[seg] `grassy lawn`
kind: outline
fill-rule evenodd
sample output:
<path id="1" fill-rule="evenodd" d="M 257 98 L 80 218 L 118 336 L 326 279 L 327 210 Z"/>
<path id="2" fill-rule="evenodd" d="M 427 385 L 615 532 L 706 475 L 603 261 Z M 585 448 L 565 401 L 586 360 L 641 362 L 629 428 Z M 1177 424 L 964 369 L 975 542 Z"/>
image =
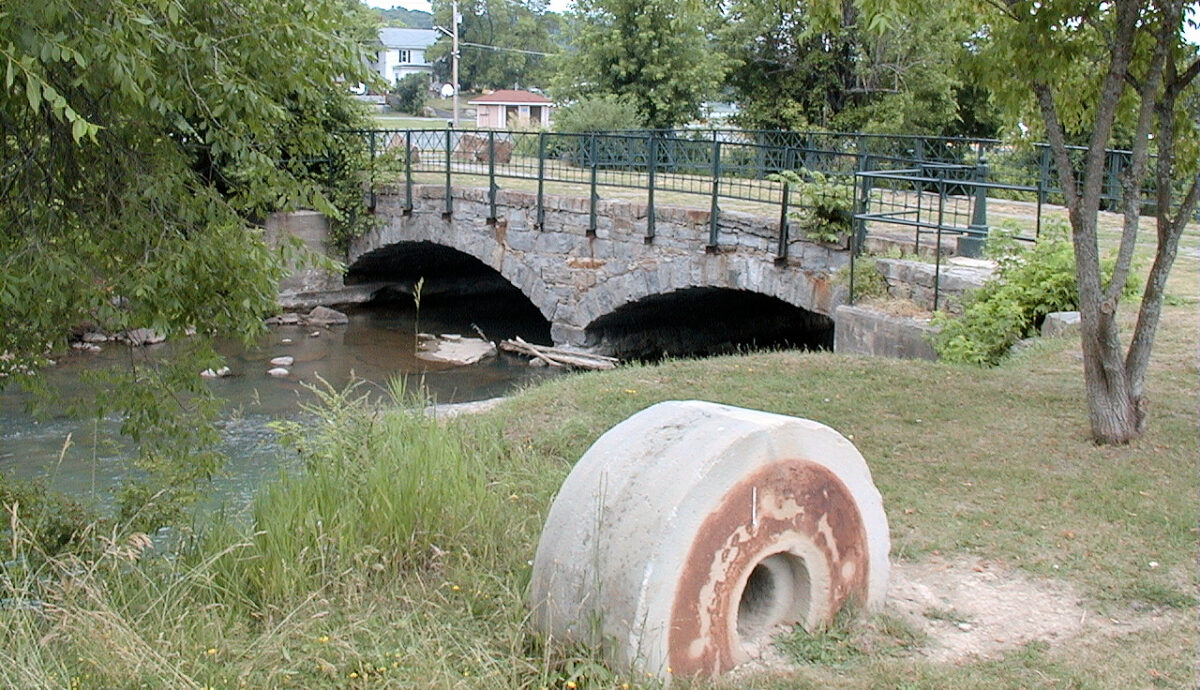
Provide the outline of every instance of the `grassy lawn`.
<path id="1" fill-rule="evenodd" d="M 440 118 L 414 117 L 390 111 L 373 114 L 373 119 L 377 126 L 383 129 L 395 130 L 416 129 L 427 129 L 431 128 L 440 129 L 446 127 L 447 120 Z M 459 129 L 465 129 L 467 123 L 461 121 Z M 474 123 L 470 123 L 472 129 Z"/>
<path id="2" fill-rule="evenodd" d="M 490 412 L 442 423 L 397 408 L 374 411 L 331 394 L 325 422 L 304 429 L 309 472 L 262 492 L 253 525 L 203 525 L 183 557 L 135 557 L 141 547 L 127 534 L 96 535 L 100 549 L 84 560 L 62 559 L 6 581 L 0 599 L 31 604 L 0 607 L 0 687 L 436 687 L 441 688 L 654 687 L 604 665 L 588 650 L 545 646 L 526 628 L 525 587 L 542 520 L 569 467 L 599 434 L 634 412 L 665 399 L 703 399 L 816 419 L 852 438 L 870 464 L 889 517 L 895 564 L 980 563 L 1002 574 L 1066 591 L 1088 621 L 1106 622 L 1074 636 L 1010 646 L 985 657 L 933 662 L 924 654 L 934 644 L 891 611 L 814 636 L 792 634 L 774 666 L 723 681 L 683 683 L 684 688 L 871 688 L 1186 687 L 1195 684 L 1197 515 L 1197 312 L 1194 303 L 1166 308 L 1150 379 L 1151 427 L 1146 437 L 1126 447 L 1098 448 L 1088 440 L 1077 344 L 1068 339 L 1046 340 L 996 369 L 983 370 L 933 363 L 785 352 L 682 361 L 564 377 L 525 391 Z M 26 549 L 18 533 L 4 553 L 19 558 Z M 929 609 L 926 618 L 954 620 L 955 611 Z M 1179 266 L 1190 275 L 1195 300 L 1195 261 Z"/>
<path id="3" fill-rule="evenodd" d="M 531 563 L 546 512 L 570 467 L 600 434 L 635 412 L 664 399 L 701 399 L 809 418 L 828 424 L 853 440 L 868 461 L 889 517 L 895 573 L 945 570 L 936 588 L 977 570 L 1056 598 L 1080 620 L 1072 633 L 992 646 L 946 661 L 936 653 L 944 640 L 926 634 L 921 623 L 979 625 L 966 611 L 932 605 L 907 618 L 895 600 L 883 612 L 812 635 L 797 630 L 782 637 L 773 661 L 719 680 L 683 680 L 676 688 L 1175 688 L 1196 686 L 1197 495 L 1200 230 L 1190 225 L 1171 279 L 1148 382 L 1151 429 L 1130 446 L 1099 448 L 1089 441 L 1078 343 L 1068 338 L 1040 341 L 994 369 L 816 353 L 782 352 L 674 361 L 562 377 L 521 392 L 487 413 L 433 421 L 402 405 L 378 409 L 347 394 L 329 393 L 320 420 L 291 430 L 308 469 L 262 490 L 251 523 L 216 520 L 183 531 L 185 549 L 176 556 L 147 551 L 141 536 L 96 524 L 82 555 L 43 558 L 18 524 L 0 548 L 0 687 L 387 688 L 615 688 L 658 686 L 623 669 L 609 669 L 595 650 L 547 645 L 528 629 L 525 596 Z M 586 185 L 553 184 L 547 193 L 586 195 Z M 1028 206 L 996 204 L 995 213 L 1027 218 Z M 1115 216 L 1104 215 L 1102 240 L 1115 245 Z M 704 196 L 663 193 L 659 203 L 684 203 Z M 1023 623 L 1039 628 L 1033 599 Z M 1122 305 L 1127 334 L 1136 304 Z"/>

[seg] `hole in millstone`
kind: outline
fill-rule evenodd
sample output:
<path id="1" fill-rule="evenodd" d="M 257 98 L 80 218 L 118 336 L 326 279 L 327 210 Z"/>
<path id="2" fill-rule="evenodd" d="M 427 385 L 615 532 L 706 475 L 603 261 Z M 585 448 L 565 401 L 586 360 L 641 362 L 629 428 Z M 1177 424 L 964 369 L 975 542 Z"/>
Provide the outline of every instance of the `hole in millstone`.
<path id="1" fill-rule="evenodd" d="M 777 553 L 766 558 L 755 565 L 748 578 L 740 596 L 737 613 L 737 631 L 743 645 L 755 644 L 771 633 L 776 626 L 804 620 L 808 614 L 810 591 L 809 573 L 802 559 L 794 555 L 786 553 Z"/>

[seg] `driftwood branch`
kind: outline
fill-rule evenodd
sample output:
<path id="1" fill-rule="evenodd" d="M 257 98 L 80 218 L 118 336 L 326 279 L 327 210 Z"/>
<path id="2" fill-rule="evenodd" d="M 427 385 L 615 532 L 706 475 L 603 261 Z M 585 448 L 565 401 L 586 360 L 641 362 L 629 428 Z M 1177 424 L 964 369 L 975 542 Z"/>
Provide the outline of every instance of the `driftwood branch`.
<path id="1" fill-rule="evenodd" d="M 570 351 L 558 348 L 530 344 L 518 336 L 514 339 L 502 341 L 499 346 L 502 350 L 532 357 L 540 360 L 553 367 L 564 367 L 595 370 L 614 369 L 619 361 L 615 358 L 586 353 Z"/>

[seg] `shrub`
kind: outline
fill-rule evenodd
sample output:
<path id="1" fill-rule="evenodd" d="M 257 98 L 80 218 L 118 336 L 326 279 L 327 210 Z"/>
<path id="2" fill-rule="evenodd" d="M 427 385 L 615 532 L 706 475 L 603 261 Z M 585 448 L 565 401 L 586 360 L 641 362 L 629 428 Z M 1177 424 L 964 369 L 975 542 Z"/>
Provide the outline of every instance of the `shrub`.
<path id="1" fill-rule="evenodd" d="M 419 116 L 423 111 L 429 87 L 429 79 L 428 75 L 415 73 L 407 75 L 398 81 L 386 96 L 387 105 L 394 110 Z"/>
<path id="2" fill-rule="evenodd" d="M 794 171 L 786 170 L 769 176 L 769 179 L 787 184 L 792 191 L 791 202 L 801 207 L 801 211 L 793 216 L 799 223 L 800 227 L 809 239 L 820 242 L 841 242 L 852 229 L 854 193 L 852 185 L 837 182 L 816 171 Z"/>
<path id="3" fill-rule="evenodd" d="M 558 109 L 554 115 L 554 130 L 563 133 L 610 132 L 641 129 L 646 125 L 631 99 L 613 95 L 606 95 L 582 99 Z"/>
<path id="4" fill-rule="evenodd" d="M 77 501 L 47 489 L 42 483 L 21 481 L 7 478 L 0 472 L 0 515 L 3 519 L 0 534 L 10 557 L 20 553 L 52 556 L 67 551 L 77 551 L 84 543 L 84 537 L 90 526 L 96 523 L 97 516 Z M 19 524 L 20 534 L 12 532 Z M 28 549 L 18 548 L 18 544 L 25 545 Z"/>
<path id="5" fill-rule="evenodd" d="M 879 270 L 877 262 L 878 256 L 864 255 L 857 258 L 853 265 L 854 299 L 858 300 L 887 297 L 889 293 L 889 286 L 885 277 Z M 850 287 L 850 268 L 848 266 L 835 274 L 834 285 Z"/>
<path id="6" fill-rule="evenodd" d="M 940 357 L 948 361 L 992 366 L 1000 362 L 1017 341 L 1036 333 L 1046 315 L 1053 312 L 1078 309 L 1078 292 L 1073 249 L 1063 225 L 1044 230 L 1042 239 L 1030 249 L 1024 250 L 1008 236 L 1002 233 L 991 241 L 991 254 L 997 263 L 996 274 L 986 284 L 967 299 L 962 316 L 956 318 L 943 314 L 936 315 L 934 323 L 942 328 L 932 342 Z M 1112 260 L 1107 260 L 1102 267 L 1103 279 L 1107 281 L 1112 272 Z"/>

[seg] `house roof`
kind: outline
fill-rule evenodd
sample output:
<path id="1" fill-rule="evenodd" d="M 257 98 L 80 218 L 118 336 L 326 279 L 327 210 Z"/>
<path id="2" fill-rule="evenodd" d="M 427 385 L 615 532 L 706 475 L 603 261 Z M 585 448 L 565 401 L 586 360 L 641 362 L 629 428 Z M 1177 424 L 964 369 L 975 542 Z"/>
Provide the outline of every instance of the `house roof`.
<path id="1" fill-rule="evenodd" d="M 511 105 L 515 104 L 522 105 L 528 104 L 537 105 L 552 105 L 553 101 L 543 96 L 522 90 L 499 90 L 490 94 L 468 101 L 469 105 Z"/>
<path id="2" fill-rule="evenodd" d="M 439 35 L 437 31 L 429 29 L 415 29 L 386 27 L 379 30 L 379 40 L 386 48 L 401 49 L 424 49 L 436 42 Z"/>

